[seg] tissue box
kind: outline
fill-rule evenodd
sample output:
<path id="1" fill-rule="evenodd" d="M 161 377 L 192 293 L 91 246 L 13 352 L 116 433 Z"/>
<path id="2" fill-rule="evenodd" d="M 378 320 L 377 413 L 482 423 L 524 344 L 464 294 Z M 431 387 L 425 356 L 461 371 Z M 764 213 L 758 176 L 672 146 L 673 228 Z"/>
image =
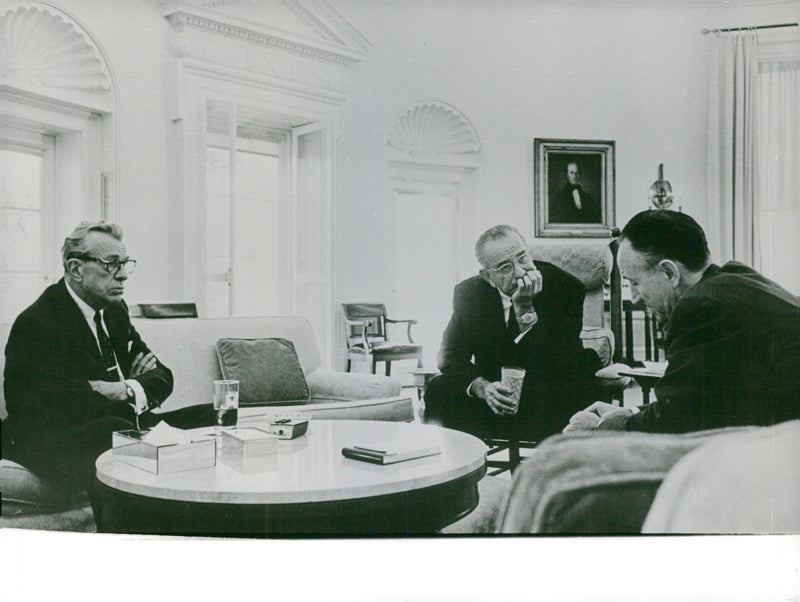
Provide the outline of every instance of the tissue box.
<path id="1" fill-rule="evenodd" d="M 112 433 L 112 454 L 115 459 L 157 475 L 168 474 L 183 471 L 203 468 L 214 467 L 216 463 L 216 442 L 214 437 L 204 437 L 195 441 L 163 445 L 154 445 L 142 440 L 148 431 L 127 430 Z"/>
<path id="2" fill-rule="evenodd" d="M 225 457 L 238 457 L 249 458 L 277 453 L 277 437 L 260 428 L 252 427 L 245 427 L 228 430 L 224 430 L 222 434 L 222 452 Z"/>
<path id="3" fill-rule="evenodd" d="M 266 426 L 261 427 L 281 439 L 293 439 L 306 433 L 309 424 L 308 419 L 293 417 L 277 418 L 270 421 Z"/>

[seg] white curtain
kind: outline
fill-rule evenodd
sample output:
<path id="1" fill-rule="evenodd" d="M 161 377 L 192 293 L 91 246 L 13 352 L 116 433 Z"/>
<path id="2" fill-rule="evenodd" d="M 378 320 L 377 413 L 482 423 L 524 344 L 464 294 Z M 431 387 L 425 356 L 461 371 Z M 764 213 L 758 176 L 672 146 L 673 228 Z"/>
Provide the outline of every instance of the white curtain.
<path id="1" fill-rule="evenodd" d="M 762 259 L 762 268 L 765 274 L 796 294 L 800 293 L 800 271 L 797 260 L 800 255 L 800 57 L 786 60 L 763 62 L 760 67 L 759 123 L 759 154 L 760 160 L 759 211 Z"/>
<path id="2" fill-rule="evenodd" d="M 718 34 L 712 37 L 712 52 L 709 106 L 708 166 L 709 236 L 713 259 L 718 262 L 734 259 L 760 269 L 761 265 L 758 244 L 758 209 L 757 205 L 758 179 L 757 111 L 759 78 L 758 39 L 754 30 L 728 34 Z"/>

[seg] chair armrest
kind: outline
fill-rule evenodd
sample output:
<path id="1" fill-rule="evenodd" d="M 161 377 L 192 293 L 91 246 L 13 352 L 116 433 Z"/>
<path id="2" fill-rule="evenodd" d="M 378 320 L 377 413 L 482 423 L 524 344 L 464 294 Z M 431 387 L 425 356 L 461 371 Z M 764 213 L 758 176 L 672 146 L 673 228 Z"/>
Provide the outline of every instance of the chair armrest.
<path id="1" fill-rule="evenodd" d="M 665 476 L 683 456 L 712 438 L 742 429 L 728 428 L 677 435 L 668 435 L 612 431 L 596 431 L 550 437 L 537 447 L 537 452 L 521 464 L 514 474 L 511 490 L 498 522 L 500 533 L 640 533 L 657 490 Z"/>
<path id="2" fill-rule="evenodd" d="M 401 381 L 396 378 L 370 374 L 329 371 L 319 369 L 305 376 L 309 387 L 312 399 L 333 399 L 346 400 L 382 398 L 400 395 L 401 389 Z"/>
<path id="3" fill-rule="evenodd" d="M 368 352 L 372 351 L 372 346 L 367 336 L 368 325 L 367 321 L 361 320 L 356 320 L 345 318 L 345 322 L 347 327 L 356 326 L 361 326 L 361 337 L 364 345 L 364 349 Z M 347 337 L 349 347 L 349 343 L 350 337 Z"/>
<path id="4" fill-rule="evenodd" d="M 409 343 L 414 344 L 415 342 L 412 337 L 411 332 L 411 327 L 416 324 L 417 324 L 417 320 L 409 319 L 393 319 L 385 318 L 386 323 L 407 323 L 407 336 Z"/>

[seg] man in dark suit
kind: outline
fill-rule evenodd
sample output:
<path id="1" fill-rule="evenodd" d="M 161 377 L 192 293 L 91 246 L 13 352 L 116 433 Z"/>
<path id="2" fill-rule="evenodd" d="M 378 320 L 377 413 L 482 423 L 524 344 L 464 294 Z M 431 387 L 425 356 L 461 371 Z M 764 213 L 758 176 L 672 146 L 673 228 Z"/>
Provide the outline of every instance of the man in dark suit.
<path id="1" fill-rule="evenodd" d="M 46 289 L 36 301 L 19 315 L 12 326 L 5 351 L 4 387 L 8 416 L 3 422 L 3 454 L 54 484 L 77 486 L 92 492 L 95 458 L 111 446 L 111 432 L 118 430 L 152 427 L 162 418 L 173 426 L 185 428 L 213 424 L 213 405 L 195 406 L 157 416 L 149 413 L 168 397 L 173 387 L 172 373 L 148 348 L 131 323 L 122 297 L 125 283 L 136 262 L 128 257 L 119 226 L 114 224 L 83 222 L 65 241 L 62 251 L 64 278 Z"/>
<path id="2" fill-rule="evenodd" d="M 552 223 L 590 223 L 597 224 L 602 223 L 600 204 L 588 193 L 582 187 L 580 181 L 580 165 L 572 160 L 566 167 L 566 184 L 555 195 L 555 199 L 550 203 L 548 221 Z"/>
<path id="3" fill-rule="evenodd" d="M 633 302 L 641 298 L 665 325 L 666 372 L 654 387 L 657 400 L 638 413 L 598 402 L 574 416 L 566 430 L 616 429 L 664 433 L 679 433 L 730 426 L 767 425 L 800 418 L 800 303 L 796 297 L 749 267 L 732 261 L 720 267 L 712 263 L 703 229 L 691 218 L 683 213 L 661 210 L 643 212 L 631 219 L 622 232 L 618 255 L 621 272 L 631 283 Z"/>
<path id="4" fill-rule="evenodd" d="M 527 243 L 516 228 L 501 224 L 488 230 L 476 242 L 475 253 L 482 266 L 478 275 L 462 282 L 455 287 L 452 316 L 444 334 L 439 356 L 440 375 L 430 381 L 425 394 L 425 420 L 482 436 L 508 436 L 515 419 L 521 436 L 537 440 L 559 431 L 574 412 L 592 398 L 592 375 L 601 366 L 596 352 L 582 348 L 580 337 L 585 289 L 577 279 L 549 263 L 533 261 Z M 518 410 L 513 402 L 510 389 L 500 382 L 502 366 L 519 366 L 526 370 Z"/>

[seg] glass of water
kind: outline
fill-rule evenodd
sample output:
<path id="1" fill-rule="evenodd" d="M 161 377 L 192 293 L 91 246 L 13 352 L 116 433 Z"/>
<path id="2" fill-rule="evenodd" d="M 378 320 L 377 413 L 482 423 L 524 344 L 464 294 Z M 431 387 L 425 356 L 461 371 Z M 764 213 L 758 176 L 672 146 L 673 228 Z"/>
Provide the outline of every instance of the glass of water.
<path id="1" fill-rule="evenodd" d="M 236 427 L 238 420 L 239 394 L 239 380 L 213 380 L 214 392 L 214 396 L 213 401 L 216 412 L 216 419 L 215 432 L 220 435 L 224 427 Z"/>

